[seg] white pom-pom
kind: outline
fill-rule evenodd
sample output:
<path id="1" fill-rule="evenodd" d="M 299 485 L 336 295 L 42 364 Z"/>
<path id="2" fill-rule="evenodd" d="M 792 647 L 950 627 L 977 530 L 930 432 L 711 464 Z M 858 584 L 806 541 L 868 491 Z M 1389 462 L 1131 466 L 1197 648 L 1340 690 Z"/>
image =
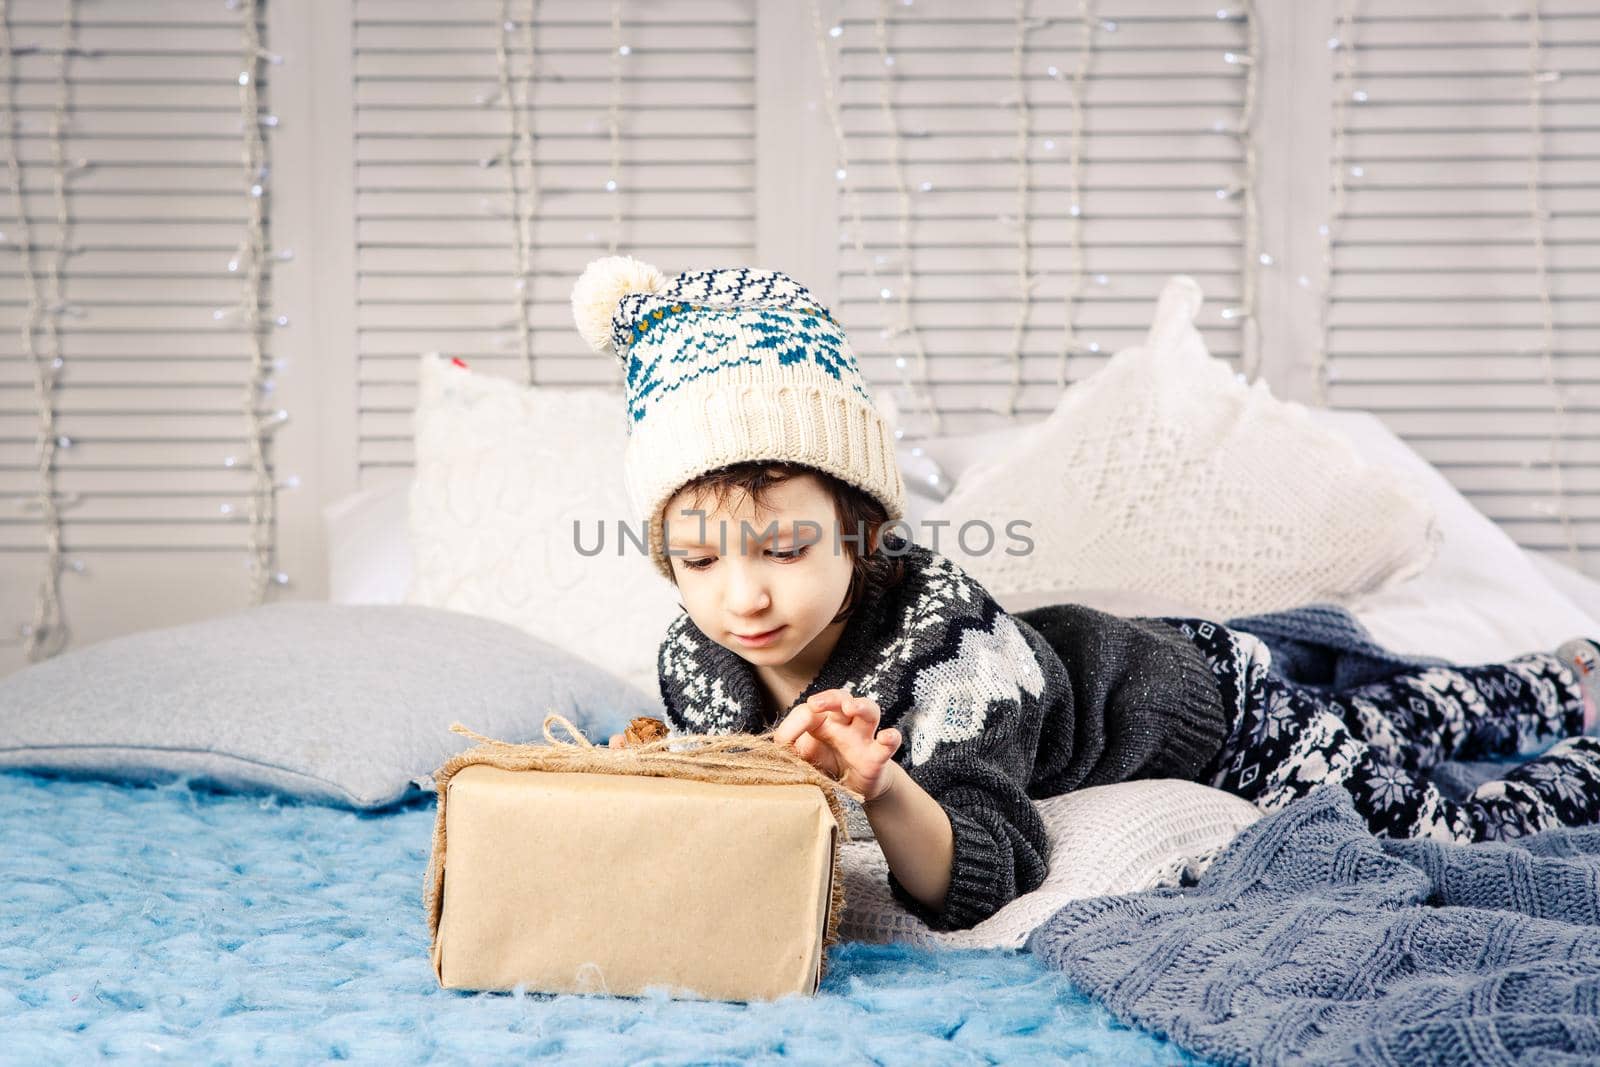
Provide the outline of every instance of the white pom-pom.
<path id="1" fill-rule="evenodd" d="M 656 267 L 628 256 L 610 256 L 596 259 L 587 266 L 575 285 L 571 297 L 574 320 L 581 335 L 594 351 L 603 352 L 611 348 L 612 316 L 620 300 L 629 293 L 660 292 L 668 282 Z"/>

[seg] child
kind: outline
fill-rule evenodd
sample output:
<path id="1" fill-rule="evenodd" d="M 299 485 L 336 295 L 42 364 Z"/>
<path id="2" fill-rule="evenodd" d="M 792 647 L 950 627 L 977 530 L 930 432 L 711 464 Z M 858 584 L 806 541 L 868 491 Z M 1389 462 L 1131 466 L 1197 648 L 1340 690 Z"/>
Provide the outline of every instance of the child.
<path id="1" fill-rule="evenodd" d="M 736 269 L 685 273 L 671 280 L 628 256 L 594 261 L 572 291 L 575 320 L 593 348 L 614 350 L 625 366 L 629 432 L 624 476 L 657 569 L 678 587 L 686 611 L 667 628 L 657 667 L 668 722 L 676 732 L 767 732 L 857 792 L 888 862 L 893 895 L 936 929 L 968 928 L 1044 881 L 1050 842 L 1032 801 L 1099 784 L 1162 776 L 1205 782 L 1274 809 L 1325 782 L 1343 783 L 1377 834 L 1478 840 L 1600 820 L 1600 739 L 1595 739 L 1596 645 L 1586 640 L 1492 665 L 1400 673 L 1374 685 L 1340 691 L 1293 685 L 1267 673 L 1271 660 L 1261 640 L 1204 618 L 1121 618 L 1071 603 L 1010 615 L 958 565 L 901 535 L 904 495 L 891 433 L 874 408 L 841 328 L 805 289 L 780 272 Z M 1561 742 L 1459 804 L 1443 797 L 1424 774 L 1438 759 L 1531 753 Z"/>

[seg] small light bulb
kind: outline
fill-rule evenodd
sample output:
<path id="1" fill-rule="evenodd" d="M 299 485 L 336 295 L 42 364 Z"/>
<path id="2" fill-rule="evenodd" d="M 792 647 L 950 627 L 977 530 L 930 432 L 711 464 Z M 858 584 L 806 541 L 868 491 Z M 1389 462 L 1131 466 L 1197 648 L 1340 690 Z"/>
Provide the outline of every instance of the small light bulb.
<path id="1" fill-rule="evenodd" d="M 885 66 L 894 66 L 895 62 L 895 57 L 892 55 L 884 55 L 883 60 Z"/>
<path id="2" fill-rule="evenodd" d="M 615 179 L 608 179 L 605 184 L 606 191 L 613 192 L 618 188 L 617 183 Z"/>
<path id="3" fill-rule="evenodd" d="M 232 469 L 231 468 L 235 467 L 237 462 L 236 457 L 232 456 L 226 456 L 223 461 L 223 467 Z"/>
<path id="4" fill-rule="evenodd" d="M 627 56 L 631 54 L 631 47 L 625 44 L 618 47 L 618 53 L 623 56 Z"/>
<path id="5" fill-rule="evenodd" d="M 1263 265 L 1272 265 L 1274 261 L 1273 257 L 1267 253 L 1261 253 L 1258 258 L 1260 263 Z"/>
<path id="6" fill-rule="evenodd" d="M 834 25 L 828 30 L 830 37 L 838 38 L 843 33 L 843 27 L 840 25 Z"/>
<path id="7" fill-rule="evenodd" d="M 278 315 L 274 321 L 277 326 L 284 327 L 289 324 L 289 318 L 285 315 Z"/>
<path id="8" fill-rule="evenodd" d="M 890 299 L 892 295 L 892 291 L 886 287 L 880 289 L 880 298 L 884 300 Z"/>
<path id="9" fill-rule="evenodd" d="M 1101 286 L 1108 284 L 1108 276 L 1102 273 L 1094 276 L 1094 281 Z"/>
<path id="10" fill-rule="evenodd" d="M 1367 102 L 1369 98 L 1367 91 L 1357 89 L 1352 94 L 1352 98 L 1355 102 L 1362 103 Z"/>
<path id="11" fill-rule="evenodd" d="M 836 180 L 842 181 L 845 180 L 847 173 L 846 169 L 842 168 L 838 168 L 835 172 Z"/>
<path id="12" fill-rule="evenodd" d="M 251 77 L 248 71 L 239 72 L 238 79 L 238 84 L 241 86 L 246 86 L 250 83 Z"/>
<path id="13" fill-rule="evenodd" d="M 1357 177 L 1364 176 L 1364 167 L 1357 165 L 1350 166 L 1350 175 Z"/>
<path id="14" fill-rule="evenodd" d="M 919 187 L 921 191 L 926 192 L 933 190 L 933 182 L 926 180 L 921 182 Z"/>
<path id="15" fill-rule="evenodd" d="M 289 582 L 289 576 L 284 572 L 281 571 L 274 574 L 273 579 L 276 584 L 281 585 L 287 585 Z"/>
<path id="16" fill-rule="evenodd" d="M 222 515 L 227 515 L 231 514 L 233 510 L 233 505 L 226 503 L 220 505 L 219 510 Z"/>
<path id="17" fill-rule="evenodd" d="M 1088 345 L 1089 352 L 1097 353 L 1101 351 L 1101 345 L 1097 342 L 1090 342 Z"/>
<path id="18" fill-rule="evenodd" d="M 1082 212 L 1081 205 L 1074 203 L 1070 205 L 1069 210 L 1070 215 L 1074 217 L 1080 217 Z"/>
<path id="19" fill-rule="evenodd" d="M 895 364 L 897 368 L 904 368 L 906 365 L 906 361 L 904 357 L 896 357 Z"/>
<path id="20" fill-rule="evenodd" d="M 69 436 L 62 435 L 57 437 L 56 443 L 59 448 L 66 449 L 73 447 L 73 441 Z"/>

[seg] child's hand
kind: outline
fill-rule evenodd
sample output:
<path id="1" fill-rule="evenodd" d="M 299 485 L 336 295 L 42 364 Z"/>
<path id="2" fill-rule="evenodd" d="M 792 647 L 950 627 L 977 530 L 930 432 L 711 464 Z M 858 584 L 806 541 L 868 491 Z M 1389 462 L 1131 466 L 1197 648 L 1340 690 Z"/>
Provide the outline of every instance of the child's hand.
<path id="1" fill-rule="evenodd" d="M 902 741 L 901 733 L 893 727 L 877 732 L 882 710 L 869 698 L 854 696 L 841 688 L 814 694 L 804 703 L 796 706 L 774 730 L 774 739 L 781 744 L 792 744 L 802 758 L 871 802 L 884 794 L 893 783 L 895 770 L 890 764 Z"/>

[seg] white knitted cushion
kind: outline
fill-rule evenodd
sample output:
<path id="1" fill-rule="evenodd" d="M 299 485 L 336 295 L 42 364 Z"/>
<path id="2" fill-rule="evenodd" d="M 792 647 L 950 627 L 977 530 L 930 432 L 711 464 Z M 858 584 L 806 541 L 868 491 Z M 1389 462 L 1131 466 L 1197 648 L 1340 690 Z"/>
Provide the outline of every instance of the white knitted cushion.
<path id="1" fill-rule="evenodd" d="M 1020 948 L 1031 932 L 1068 901 L 1176 884 L 1185 870 L 1196 876 L 1261 812 L 1246 800 L 1211 787 L 1179 779 L 1150 779 L 1093 787 L 1034 802 L 1048 829 L 1052 853 L 1048 875 L 1040 887 L 1013 900 L 991 916 L 966 930 L 934 931 L 893 898 L 887 882 L 888 865 L 876 839 L 860 840 L 852 817 L 852 840 L 843 846 L 842 871 L 845 884 L 845 907 L 840 923 L 840 938 L 880 943 L 895 941 L 954 948 Z"/>
<path id="2" fill-rule="evenodd" d="M 1184 601 L 1219 617 L 1284 609 L 1319 600 L 1339 601 L 1396 585 L 1422 571 L 1434 557 L 1441 536 L 1425 491 L 1406 474 L 1370 464 L 1341 435 L 1317 424 L 1302 404 L 1274 399 L 1263 381 L 1246 386 L 1224 361 L 1210 357 L 1193 323 L 1202 295 L 1193 279 L 1177 275 L 1167 282 L 1145 343 L 1119 352 L 1100 371 L 1066 389 L 1051 416 L 1022 430 L 1006 451 L 978 463 L 959 476 L 954 491 L 927 514 L 950 522 L 940 549 L 995 594 L 1069 588 L 1136 589 Z M 964 547 L 954 534 L 968 520 L 983 520 L 994 533 L 995 547 L 987 550 L 975 526 Z M 1006 528 L 1016 519 L 1028 520 L 1033 547 L 1025 554 Z"/>
<path id="3" fill-rule="evenodd" d="M 414 418 L 416 473 L 410 496 L 409 533 L 414 567 L 405 602 L 455 610 L 506 622 L 622 677 L 648 695 L 657 695 L 656 654 L 661 635 L 679 612 L 676 589 L 655 571 L 647 555 L 631 540 L 618 555 L 618 521 L 640 534 L 627 501 L 621 472 L 625 432 L 621 394 L 606 389 L 526 387 L 510 380 L 455 366 L 431 353 L 422 357 Z M 581 524 L 581 543 L 591 551 L 604 524 L 604 551 L 588 557 L 578 553 L 573 541 L 573 520 Z"/>

